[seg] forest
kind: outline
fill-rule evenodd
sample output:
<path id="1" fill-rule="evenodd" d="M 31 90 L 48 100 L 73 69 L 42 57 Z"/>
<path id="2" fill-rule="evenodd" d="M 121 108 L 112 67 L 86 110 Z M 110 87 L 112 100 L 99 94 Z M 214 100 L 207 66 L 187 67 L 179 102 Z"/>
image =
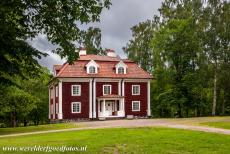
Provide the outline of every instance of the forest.
<path id="1" fill-rule="evenodd" d="M 165 0 L 159 10 L 159 15 L 155 15 L 153 19 L 142 22 L 132 27 L 132 38 L 123 49 L 129 58 L 138 63 L 141 67 L 150 72 L 156 78 L 152 81 L 151 90 L 152 117 L 188 117 L 226 115 L 230 115 L 230 30 L 230 2 L 222 0 L 209 0 L 205 1 L 199 0 Z"/>
<path id="2" fill-rule="evenodd" d="M 128 58 L 136 62 L 145 70 L 151 73 L 154 77 L 151 83 L 151 101 L 152 117 L 190 117 L 205 116 L 230 115 L 230 20 L 230 2 L 226 0 L 164 0 L 158 14 L 152 19 L 139 23 L 131 28 L 132 33 L 132 37 L 123 49 Z M 46 123 L 48 123 L 48 84 L 52 76 L 51 72 L 46 68 L 41 66 L 38 62 L 39 59 L 48 56 L 45 52 L 39 51 L 29 44 L 29 40 L 36 38 L 39 34 L 43 34 L 47 36 L 47 40 L 58 47 L 52 52 L 67 60 L 70 64 L 79 57 L 75 50 L 78 46 L 72 42 L 85 47 L 89 53 L 102 54 L 106 49 L 101 48 L 101 32 L 99 28 L 95 27 L 90 27 L 86 30 L 80 29 L 80 25 L 100 21 L 100 15 L 103 8 L 108 9 L 111 4 L 110 0 L 99 1 L 95 0 L 66 1 L 58 0 L 52 1 L 40 0 L 42 1 L 33 0 L 31 1 L 0 1 L 0 12 L 0 127 L 36 125 Z"/>

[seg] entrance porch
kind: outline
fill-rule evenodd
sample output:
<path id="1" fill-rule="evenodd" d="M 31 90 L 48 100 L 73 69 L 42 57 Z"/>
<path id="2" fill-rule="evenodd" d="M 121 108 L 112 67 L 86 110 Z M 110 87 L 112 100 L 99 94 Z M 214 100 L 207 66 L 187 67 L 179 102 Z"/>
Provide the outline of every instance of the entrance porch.
<path id="1" fill-rule="evenodd" d="M 108 95 L 104 96 L 98 97 L 97 105 L 98 109 L 97 108 L 98 114 L 98 118 L 106 118 L 121 117 L 125 117 L 124 102 L 124 97 L 117 95 Z"/>

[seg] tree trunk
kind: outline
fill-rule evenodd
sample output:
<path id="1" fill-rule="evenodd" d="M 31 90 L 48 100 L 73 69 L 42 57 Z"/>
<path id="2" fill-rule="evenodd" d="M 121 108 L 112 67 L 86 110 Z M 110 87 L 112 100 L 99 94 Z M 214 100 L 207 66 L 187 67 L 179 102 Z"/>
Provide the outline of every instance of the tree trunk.
<path id="1" fill-rule="evenodd" d="M 225 96 L 224 94 L 222 105 L 222 115 L 225 115 Z"/>
<path id="2" fill-rule="evenodd" d="M 11 112 L 11 115 L 12 127 L 16 127 L 17 123 L 16 120 L 16 113 L 15 112 Z"/>
<path id="3" fill-rule="evenodd" d="M 213 68 L 215 69 L 214 72 L 214 81 L 213 96 L 212 111 L 212 116 L 215 116 L 216 114 L 216 107 L 217 93 L 217 67 Z"/>

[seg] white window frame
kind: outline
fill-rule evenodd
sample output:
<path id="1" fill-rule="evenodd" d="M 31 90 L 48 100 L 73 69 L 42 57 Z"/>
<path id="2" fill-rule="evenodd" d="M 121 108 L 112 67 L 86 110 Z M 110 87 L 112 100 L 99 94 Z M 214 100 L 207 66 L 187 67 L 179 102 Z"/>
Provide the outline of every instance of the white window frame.
<path id="1" fill-rule="evenodd" d="M 123 67 L 124 71 L 123 75 L 124 74 L 128 73 L 127 72 L 127 65 L 122 61 L 119 62 L 115 65 L 116 69 L 116 74 L 120 74 L 122 73 L 118 73 L 118 69 L 119 67 Z"/>
<path id="2" fill-rule="evenodd" d="M 132 85 L 132 95 L 140 95 L 140 85 Z M 139 92 L 135 94 L 134 91 L 134 87 L 139 87 Z"/>
<path id="3" fill-rule="evenodd" d="M 72 102 L 71 105 L 71 113 L 81 113 L 81 102 Z M 73 106 L 74 104 L 78 104 L 79 106 L 79 111 L 73 111 Z"/>
<path id="4" fill-rule="evenodd" d="M 71 88 L 71 95 L 74 96 L 81 96 L 81 85 L 72 85 Z M 78 87 L 79 88 L 79 92 L 80 93 L 76 94 L 73 93 L 73 89 L 74 87 Z"/>
<path id="5" fill-rule="evenodd" d="M 132 111 L 140 111 L 140 101 L 132 101 Z M 138 110 L 134 110 L 134 103 L 138 103 L 139 105 L 139 109 Z"/>
<path id="6" fill-rule="evenodd" d="M 108 85 L 103 85 L 103 91 L 103 95 L 110 95 L 112 92 L 112 85 L 110 85 L 106 84 Z M 109 94 L 105 94 L 105 89 L 104 88 L 107 86 L 111 87 L 110 88 L 110 93 Z"/>
<path id="7" fill-rule="evenodd" d="M 55 96 L 58 97 L 58 86 L 55 86 Z"/>

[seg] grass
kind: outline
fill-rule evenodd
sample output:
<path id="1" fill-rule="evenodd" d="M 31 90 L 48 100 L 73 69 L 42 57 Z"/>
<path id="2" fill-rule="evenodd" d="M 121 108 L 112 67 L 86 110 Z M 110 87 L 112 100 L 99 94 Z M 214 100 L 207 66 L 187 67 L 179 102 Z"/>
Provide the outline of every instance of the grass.
<path id="1" fill-rule="evenodd" d="M 230 121 L 228 122 L 208 122 L 201 123 L 199 124 L 212 127 L 219 128 L 230 129 Z"/>
<path id="2" fill-rule="evenodd" d="M 230 149 L 230 135 L 225 135 L 184 130 L 176 129 L 164 128 L 148 127 L 146 128 L 121 128 L 105 129 L 89 130 L 73 131 L 63 132 L 32 135 L 14 137 L 0 138 L 0 147 L 7 146 L 64 146 L 87 146 L 87 151 L 82 153 L 134 153 L 138 154 L 142 153 L 159 154 L 171 154 L 176 153 L 191 154 L 195 153 L 210 154 L 225 154 L 229 153 Z M 4 151 L 4 153 L 14 153 L 16 154 L 29 153 L 20 151 L 16 152 Z M 1 147 L 0 149 L 0 153 L 3 152 Z M 28 152 L 31 153 L 40 153 L 38 152 Z M 56 152 L 48 152 L 51 153 L 58 153 Z M 67 152 L 70 153 L 77 153 L 75 152 Z"/>
<path id="3" fill-rule="evenodd" d="M 19 133 L 32 132 L 39 131 L 54 130 L 70 128 L 74 128 L 78 126 L 77 125 L 73 123 L 60 123 L 58 124 L 50 124 L 34 126 L 23 127 L 9 128 L 0 128 L 0 135 L 12 134 Z"/>

